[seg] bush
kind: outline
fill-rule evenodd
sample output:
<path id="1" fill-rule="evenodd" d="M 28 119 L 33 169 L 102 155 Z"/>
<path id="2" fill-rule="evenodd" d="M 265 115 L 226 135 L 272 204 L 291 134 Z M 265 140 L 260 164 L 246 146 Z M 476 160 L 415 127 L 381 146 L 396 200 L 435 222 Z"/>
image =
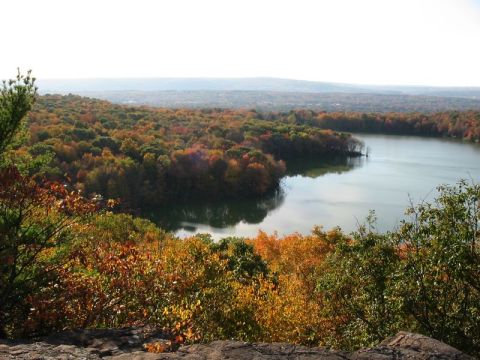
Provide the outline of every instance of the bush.
<path id="1" fill-rule="evenodd" d="M 413 218 L 408 222 L 404 222 L 399 231 L 391 235 L 402 249 L 402 262 L 396 273 L 396 292 L 402 300 L 402 312 L 411 319 L 415 330 L 475 354 L 480 354 L 480 185 L 469 185 L 463 181 L 454 187 L 442 186 L 438 188 L 440 194 L 433 204 L 422 204 L 416 208 L 412 207 L 407 211 Z"/>
<path id="2" fill-rule="evenodd" d="M 333 320 L 329 342 L 335 346 L 351 348 L 372 344 L 401 329 L 415 331 L 435 338 L 472 354 L 480 354 L 480 186 L 461 181 L 457 186 L 439 186 L 439 195 L 433 204 L 427 203 L 407 209 L 410 219 L 403 222 L 398 230 L 383 236 L 365 227 L 355 234 L 352 240 L 337 243 L 334 252 L 329 255 L 322 268 L 323 272 L 319 279 L 319 291 L 325 304 L 324 316 Z"/>
<path id="3" fill-rule="evenodd" d="M 95 204 L 89 202 L 80 197 L 78 193 L 68 191 L 63 185 L 54 183 L 43 186 L 38 186 L 33 179 L 21 175 L 15 167 L 0 169 L 0 323 L 0 335 L 5 336 L 23 332 L 21 324 L 28 315 L 31 307 L 30 298 L 39 291 L 48 282 L 52 275 L 49 270 L 61 265 L 64 246 L 70 238 L 69 228 L 81 217 L 95 210 Z"/>

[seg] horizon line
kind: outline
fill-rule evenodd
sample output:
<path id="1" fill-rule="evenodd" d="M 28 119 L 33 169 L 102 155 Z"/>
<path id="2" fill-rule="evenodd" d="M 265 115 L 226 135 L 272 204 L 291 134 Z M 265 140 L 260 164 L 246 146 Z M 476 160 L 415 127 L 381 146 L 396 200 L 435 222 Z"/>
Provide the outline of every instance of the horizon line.
<path id="1" fill-rule="evenodd" d="M 374 83 L 367 83 L 345 82 L 319 80 L 315 80 L 281 77 L 264 76 L 232 77 L 199 76 L 177 76 L 179 77 L 171 76 L 119 76 L 117 77 L 64 77 L 42 78 L 36 77 L 36 81 L 85 81 L 100 80 L 104 81 L 119 80 L 274 80 L 315 83 L 342 85 L 358 87 L 362 86 L 381 87 L 400 87 L 423 88 L 467 88 L 480 89 L 480 85 L 439 85 L 417 84 L 394 84 L 390 83 L 386 84 Z"/>

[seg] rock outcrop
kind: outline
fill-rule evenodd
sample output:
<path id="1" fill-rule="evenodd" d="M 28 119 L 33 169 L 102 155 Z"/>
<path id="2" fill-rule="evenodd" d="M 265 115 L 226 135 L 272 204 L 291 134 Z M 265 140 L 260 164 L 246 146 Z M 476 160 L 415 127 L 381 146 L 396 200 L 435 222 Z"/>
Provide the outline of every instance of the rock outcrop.
<path id="1" fill-rule="evenodd" d="M 100 359 L 123 360 L 131 359 L 136 360 L 221 360 L 225 359 L 252 360 L 357 360 L 370 359 L 374 360 L 401 359 L 411 359 L 434 360 L 448 359 L 469 360 L 473 358 L 448 345 L 434 339 L 422 335 L 402 332 L 391 338 L 387 339 L 375 347 L 362 349 L 354 352 L 335 351 L 324 348 L 312 348 L 283 343 L 249 343 L 234 341 L 217 341 L 207 344 L 198 344 L 180 347 L 176 352 L 166 353 L 148 353 L 143 350 L 143 344 L 165 341 L 161 333 L 155 332 L 147 328 L 135 329 L 97 330 L 82 330 L 66 332 L 56 334 L 37 342 L 0 342 L 0 359 L 4 360 L 17 359 L 43 360 L 58 359 L 77 359 L 96 360 Z"/>

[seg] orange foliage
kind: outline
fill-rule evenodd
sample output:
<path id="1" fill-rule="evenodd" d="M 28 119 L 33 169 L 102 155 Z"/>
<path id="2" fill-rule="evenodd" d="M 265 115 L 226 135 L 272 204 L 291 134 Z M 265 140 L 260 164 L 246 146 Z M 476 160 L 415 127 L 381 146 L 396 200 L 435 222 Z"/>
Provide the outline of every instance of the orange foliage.
<path id="1" fill-rule="evenodd" d="M 322 262 L 327 254 L 333 250 L 333 244 L 336 238 L 344 235 L 338 230 L 333 230 L 328 232 L 324 232 L 319 228 L 315 228 L 311 235 L 303 235 L 296 233 L 280 238 L 276 234 L 272 235 L 268 235 L 261 231 L 258 236 L 250 241 L 254 246 L 256 251 L 262 258 L 266 260 L 272 270 L 284 274 L 294 274 L 306 281 L 310 278 L 315 275 L 315 271 Z"/>

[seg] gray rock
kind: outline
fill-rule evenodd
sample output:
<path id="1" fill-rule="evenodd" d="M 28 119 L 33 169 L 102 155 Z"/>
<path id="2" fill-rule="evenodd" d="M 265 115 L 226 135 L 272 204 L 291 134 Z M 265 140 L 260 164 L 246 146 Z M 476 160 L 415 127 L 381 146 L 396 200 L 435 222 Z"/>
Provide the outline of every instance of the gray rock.
<path id="1" fill-rule="evenodd" d="M 143 351 L 143 343 L 161 340 L 161 334 L 147 328 L 133 328 L 129 329 L 95 330 L 76 330 L 55 334 L 40 342 L 0 342 L 0 360 L 25 359 L 51 360 L 55 359 L 76 360 L 96 360 L 100 359 L 119 360 L 225 360 L 229 359 L 248 360 L 362 360 L 366 359 L 379 360 L 395 359 L 424 360 L 441 360 L 446 359 L 469 360 L 473 358 L 448 345 L 434 339 L 422 335 L 402 332 L 391 338 L 387 339 L 375 347 L 362 349 L 351 353 L 342 351 L 335 351 L 324 348 L 314 348 L 284 343 L 248 343 L 236 341 L 215 341 L 208 344 L 198 344 L 183 346 L 177 352 L 156 354 Z"/>
<path id="2" fill-rule="evenodd" d="M 11 345 L 7 343 L 0 345 L 0 359 L 3 360 L 24 359 L 33 360 L 51 360 L 55 359 L 76 360 L 97 360 L 102 358 L 95 352 L 96 350 L 87 348 L 83 348 L 71 345 L 61 345 L 51 344 L 44 342 L 33 342 L 31 343 L 26 343 L 20 344 L 16 343 Z"/>

